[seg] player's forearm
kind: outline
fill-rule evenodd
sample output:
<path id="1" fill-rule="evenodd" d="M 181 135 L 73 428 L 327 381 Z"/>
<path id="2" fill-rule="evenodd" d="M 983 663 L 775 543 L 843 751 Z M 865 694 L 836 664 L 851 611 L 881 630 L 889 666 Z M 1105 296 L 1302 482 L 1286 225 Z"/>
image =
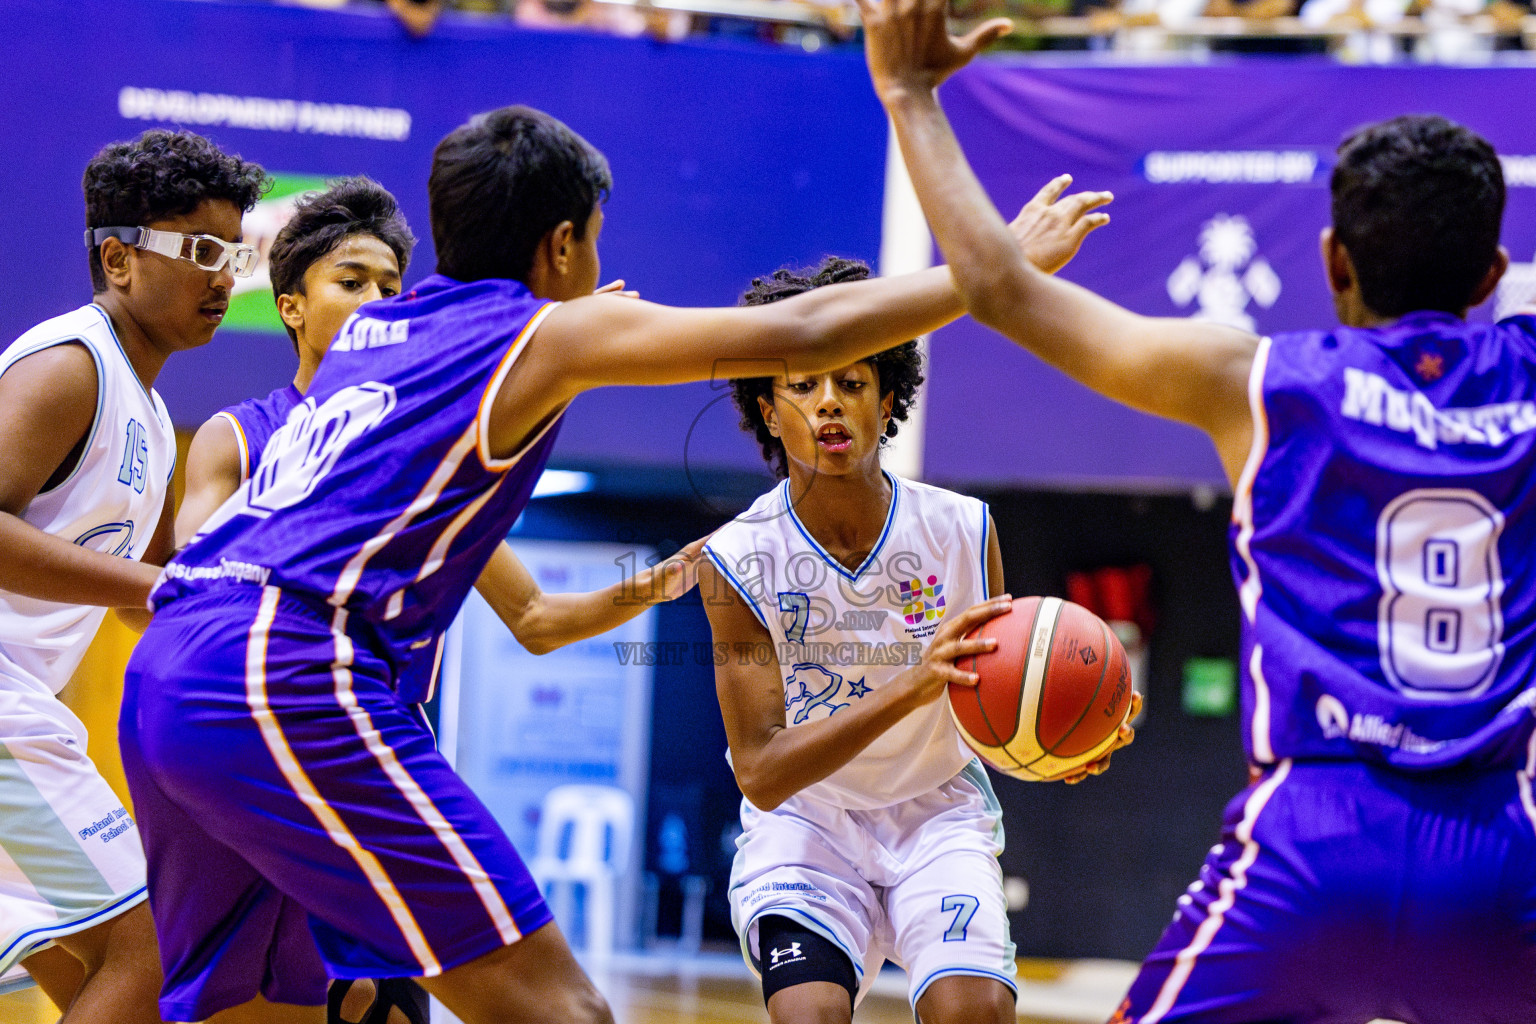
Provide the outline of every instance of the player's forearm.
<path id="1" fill-rule="evenodd" d="M 946 258 L 956 286 L 973 318 L 995 328 L 1000 313 L 1015 307 L 1020 287 L 1026 286 L 1032 274 L 1043 277 L 1021 256 L 1014 238 L 975 177 L 933 92 L 926 90 L 890 91 L 882 98 L 891 116 L 909 174 L 934 237 Z"/>
<path id="2" fill-rule="evenodd" d="M 45 533 L 13 515 L 0 512 L 0 589 L 29 597 L 68 604 L 142 609 L 159 574 L 158 568 L 135 561 L 92 551 Z"/>
<path id="3" fill-rule="evenodd" d="M 543 594 L 538 602 L 539 606 L 523 616 L 514 633 L 520 644 L 536 655 L 544 654 L 572 643 L 605 633 L 627 622 L 661 599 L 659 585 L 654 596 L 650 585 L 652 570 L 646 570 L 629 579 L 600 590 L 582 593 Z"/>
<path id="4" fill-rule="evenodd" d="M 744 796 L 760 809 L 771 810 L 795 794 L 835 773 L 914 709 L 906 690 L 894 682 L 874 691 L 855 709 L 851 708 L 812 723 L 775 729 L 766 741 L 748 752 L 732 747 L 733 769 Z"/>
<path id="5" fill-rule="evenodd" d="M 933 331 L 959 318 L 966 311 L 948 267 L 938 267 L 916 273 L 820 288 L 782 303 L 785 313 L 802 317 L 808 344 L 788 359 L 790 372 L 827 372 Z"/>

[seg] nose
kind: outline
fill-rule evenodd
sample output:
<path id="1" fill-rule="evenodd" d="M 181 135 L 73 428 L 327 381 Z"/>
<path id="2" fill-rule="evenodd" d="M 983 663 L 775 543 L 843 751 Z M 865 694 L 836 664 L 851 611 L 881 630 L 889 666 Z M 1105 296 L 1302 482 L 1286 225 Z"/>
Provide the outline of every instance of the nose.
<path id="1" fill-rule="evenodd" d="M 829 376 L 823 379 L 818 397 L 817 410 L 818 414 L 826 416 L 833 416 L 840 415 L 843 410 L 836 383 L 833 377 Z"/>
<path id="2" fill-rule="evenodd" d="M 232 264 L 227 261 L 224 266 L 217 271 L 213 271 L 213 287 L 220 292 L 227 295 L 232 291 L 235 281 Z"/>

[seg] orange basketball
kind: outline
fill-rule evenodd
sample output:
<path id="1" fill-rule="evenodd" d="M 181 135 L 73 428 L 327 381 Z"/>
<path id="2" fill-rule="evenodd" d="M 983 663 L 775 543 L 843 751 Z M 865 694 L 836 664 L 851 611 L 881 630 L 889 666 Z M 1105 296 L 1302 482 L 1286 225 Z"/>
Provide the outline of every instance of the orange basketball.
<path id="1" fill-rule="evenodd" d="M 1120 642 L 1105 622 L 1079 605 L 1053 597 L 1014 598 L 1010 611 L 978 627 L 969 636 L 998 638 L 998 648 L 991 653 L 959 659 L 957 666 L 980 675 L 978 687 L 948 686 L 951 714 L 964 739 L 988 764 L 1007 775 L 1036 782 L 1056 779 L 1105 755 L 1130 710 L 1132 690 L 1128 659 Z"/>

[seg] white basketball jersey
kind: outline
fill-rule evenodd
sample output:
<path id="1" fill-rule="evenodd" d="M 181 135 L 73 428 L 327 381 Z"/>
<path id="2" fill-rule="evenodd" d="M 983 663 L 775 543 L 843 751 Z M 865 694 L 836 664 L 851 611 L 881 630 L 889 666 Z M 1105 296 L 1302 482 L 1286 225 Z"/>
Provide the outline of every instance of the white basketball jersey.
<path id="1" fill-rule="evenodd" d="M 159 523 L 176 456 L 174 429 L 162 400 L 138 380 L 103 309 L 93 304 L 38 324 L 0 353 L 0 375 L 24 357 L 60 343 L 82 344 L 94 358 L 98 380 L 97 411 L 82 454 L 72 473 L 60 485 L 36 495 L 21 517 L 42 531 L 97 551 L 137 560 L 143 556 Z M 105 608 L 54 603 L 0 591 L 0 687 L 43 687 L 55 694 L 68 682 L 105 615 Z"/>
<path id="2" fill-rule="evenodd" d="M 716 532 L 705 547 L 712 562 L 759 618 L 772 638 L 773 651 L 719 650 L 717 657 L 776 659 L 785 680 L 785 725 L 793 727 L 826 717 L 852 706 L 918 660 L 947 612 L 956 613 L 986 598 L 987 507 L 982 501 L 887 474 L 894 492 L 883 532 L 864 564 L 853 572 L 831 557 L 800 522 L 790 502 L 788 481 L 756 500 L 749 510 Z M 974 757 L 958 735 L 943 697 L 907 715 L 836 772 L 802 793 L 848 809 L 874 809 L 907 800 L 951 780 Z"/>

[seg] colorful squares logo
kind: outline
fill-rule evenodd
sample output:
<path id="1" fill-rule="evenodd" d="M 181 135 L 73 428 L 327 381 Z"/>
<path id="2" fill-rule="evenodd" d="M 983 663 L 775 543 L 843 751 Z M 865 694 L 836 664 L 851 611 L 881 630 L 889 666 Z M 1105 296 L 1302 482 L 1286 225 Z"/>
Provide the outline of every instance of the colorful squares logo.
<path id="1" fill-rule="evenodd" d="M 931 622 L 942 618 L 945 610 L 944 587 L 935 575 L 929 575 L 925 581 L 919 578 L 900 581 L 904 620 L 910 625 L 917 625 L 926 621 Z"/>

